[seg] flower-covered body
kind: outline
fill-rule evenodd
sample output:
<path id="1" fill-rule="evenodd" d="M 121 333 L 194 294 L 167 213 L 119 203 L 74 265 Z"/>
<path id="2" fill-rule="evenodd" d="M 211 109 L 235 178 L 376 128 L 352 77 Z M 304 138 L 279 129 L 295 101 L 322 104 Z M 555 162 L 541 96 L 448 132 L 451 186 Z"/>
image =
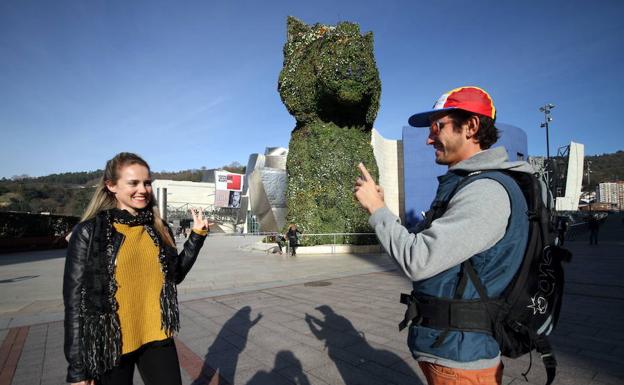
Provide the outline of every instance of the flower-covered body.
<path id="1" fill-rule="evenodd" d="M 374 58 L 372 33 L 361 35 L 357 24 L 344 22 L 334 26 L 319 25 L 309 26 L 292 17 L 288 21 L 288 40 L 284 48 L 284 66 L 280 75 L 278 87 L 282 99 L 288 110 L 297 119 L 297 124 L 291 135 L 287 165 L 288 179 L 287 204 L 288 208 L 287 223 L 295 223 L 306 232 L 370 232 L 365 213 L 360 209 L 353 198 L 352 185 L 357 175 L 357 164 L 363 161 L 377 177 L 377 168 L 371 144 L 371 130 L 379 107 L 380 81 Z M 314 243 L 325 243 L 318 238 Z M 348 243 L 358 240 L 348 239 Z"/>

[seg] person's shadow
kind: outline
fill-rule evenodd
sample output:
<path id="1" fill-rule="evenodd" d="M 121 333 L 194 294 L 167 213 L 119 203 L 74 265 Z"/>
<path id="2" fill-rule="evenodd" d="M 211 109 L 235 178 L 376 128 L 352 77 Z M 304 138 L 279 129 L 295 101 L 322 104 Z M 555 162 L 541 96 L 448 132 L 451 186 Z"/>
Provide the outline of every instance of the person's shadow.
<path id="1" fill-rule="evenodd" d="M 331 307 L 325 304 L 315 308 L 325 316 L 323 320 L 306 313 L 305 319 L 313 334 L 320 340 L 324 340 L 329 356 L 335 364 L 343 380 L 346 385 L 355 385 L 364 382 L 369 383 L 370 378 L 374 378 L 381 384 L 396 381 L 397 377 L 403 376 L 405 381 L 415 385 L 423 385 L 416 372 L 396 354 L 388 350 L 375 348 L 369 344 L 363 333 L 355 329 L 351 321 L 345 317 L 335 313 Z M 350 350 L 357 359 L 346 362 L 344 355 L 349 346 L 354 348 Z M 376 371 L 380 366 L 389 367 L 392 370 L 382 371 Z"/>
<path id="2" fill-rule="evenodd" d="M 208 349 L 204 358 L 205 360 L 200 373 L 197 378 L 193 381 L 192 385 L 202 385 L 211 383 L 212 378 L 216 375 L 220 376 L 231 382 L 234 377 L 240 353 L 245 349 L 249 331 L 254 326 L 259 322 L 262 317 L 261 313 L 253 320 L 251 320 L 251 306 L 245 306 L 235 313 L 229 320 L 225 322 L 212 344 Z M 233 332 L 236 336 L 232 336 Z"/>
<path id="3" fill-rule="evenodd" d="M 275 364 L 271 372 L 263 371 L 257 372 L 249 381 L 246 385 L 263 385 L 279 383 L 284 383 L 283 378 L 294 384 L 301 385 L 311 385 L 307 377 L 303 371 L 301 363 L 291 351 L 279 351 L 275 358 Z"/>

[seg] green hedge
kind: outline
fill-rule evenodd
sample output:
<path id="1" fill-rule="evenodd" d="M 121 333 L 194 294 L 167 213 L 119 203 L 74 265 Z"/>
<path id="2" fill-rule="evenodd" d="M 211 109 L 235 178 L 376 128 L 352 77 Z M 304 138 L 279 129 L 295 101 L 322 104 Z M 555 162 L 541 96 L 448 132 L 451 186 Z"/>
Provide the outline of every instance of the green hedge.
<path id="1" fill-rule="evenodd" d="M 294 132 L 291 138 L 287 163 L 289 177 L 287 195 L 287 223 L 294 223 L 306 233 L 328 233 L 373 232 L 367 223 L 368 216 L 355 199 L 353 193 L 354 184 L 359 172 L 356 165 L 362 161 L 369 169 L 372 175 L 377 179 L 378 173 L 370 141 L 372 133 L 356 128 L 341 128 L 329 123 L 320 123 L 310 125 Z M 371 243 L 360 236 L 353 239 L 349 237 L 341 238 L 339 243 Z M 304 238 L 304 244 L 322 244 L 319 238 Z"/>
<path id="2" fill-rule="evenodd" d="M 53 248 L 66 246 L 64 238 L 79 221 L 79 217 L 55 215 L 48 215 L 8 212 L 0 212 L 0 252 L 24 250 L 39 248 Z"/>

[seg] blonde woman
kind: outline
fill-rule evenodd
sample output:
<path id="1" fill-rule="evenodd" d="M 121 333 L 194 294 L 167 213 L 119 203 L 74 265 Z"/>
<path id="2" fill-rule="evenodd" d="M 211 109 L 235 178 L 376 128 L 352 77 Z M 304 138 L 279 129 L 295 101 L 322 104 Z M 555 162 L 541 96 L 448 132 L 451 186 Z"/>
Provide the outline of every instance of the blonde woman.
<path id="1" fill-rule="evenodd" d="M 170 230 L 159 215 L 153 193 L 149 166 L 140 156 L 130 153 L 120 153 L 107 162 L 103 176 L 80 223 L 76 227 L 70 237 L 64 275 L 63 290 L 65 309 L 65 353 L 68 363 L 67 381 L 73 384 L 87 385 L 102 384 L 131 385 L 136 364 L 146 385 L 181 385 L 180 369 L 172 336 L 179 328 L 179 316 L 176 287 L 194 264 L 210 227 L 200 210 L 193 209 L 193 232 L 185 243 L 182 253 L 178 253 Z"/>

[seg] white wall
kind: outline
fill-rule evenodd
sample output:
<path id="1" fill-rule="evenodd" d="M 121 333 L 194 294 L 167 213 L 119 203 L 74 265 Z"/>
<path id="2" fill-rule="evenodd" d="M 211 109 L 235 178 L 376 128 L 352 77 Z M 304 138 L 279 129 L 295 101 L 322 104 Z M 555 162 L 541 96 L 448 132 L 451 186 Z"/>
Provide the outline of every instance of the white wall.
<path id="1" fill-rule="evenodd" d="M 401 141 L 395 140 L 389 140 L 382 137 L 374 128 L 371 137 L 371 143 L 379 171 L 379 179 L 378 184 L 383 188 L 386 205 L 397 216 L 402 217 L 403 212 L 402 189 L 401 177 L 403 173 L 401 158 Z"/>
<path id="2" fill-rule="evenodd" d="M 206 208 L 214 206 L 215 188 L 215 184 L 213 183 L 165 180 L 154 180 L 152 185 L 154 190 L 154 194 L 157 195 L 157 189 L 162 188 L 167 188 L 167 206 L 176 208 L 186 205 L 203 207 Z"/>
<path id="3" fill-rule="evenodd" d="M 565 196 L 556 198 L 556 211 L 577 211 L 580 200 L 583 176 L 584 158 L 584 145 L 579 143 L 571 142 L 569 149 L 569 156 L 566 183 Z"/>

